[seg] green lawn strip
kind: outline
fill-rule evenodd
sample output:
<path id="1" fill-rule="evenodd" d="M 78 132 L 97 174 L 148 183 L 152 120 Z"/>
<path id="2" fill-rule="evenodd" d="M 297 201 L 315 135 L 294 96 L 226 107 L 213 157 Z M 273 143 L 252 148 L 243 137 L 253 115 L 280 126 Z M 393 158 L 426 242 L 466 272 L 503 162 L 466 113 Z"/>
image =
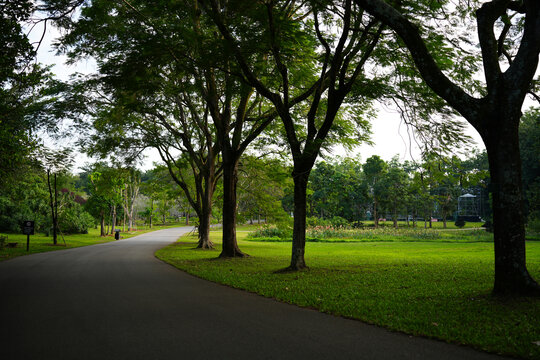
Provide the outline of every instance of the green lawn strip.
<path id="1" fill-rule="evenodd" d="M 527 358 L 540 358 L 540 346 L 533 343 L 540 340 L 540 300 L 531 298 L 513 299 L 497 299 L 490 296 L 493 278 L 493 245 L 489 243 L 404 242 L 308 243 L 306 251 L 306 262 L 311 269 L 296 273 L 275 273 L 288 265 L 291 249 L 288 243 L 239 241 L 240 248 L 252 256 L 244 259 L 216 260 L 220 249 L 220 232 L 212 232 L 213 241 L 218 245 L 216 251 L 194 250 L 196 237 L 183 237 L 176 243 L 156 252 L 157 257 L 187 272 L 206 279 L 290 303 L 332 314 L 357 319 L 407 333 L 440 339 L 450 342 L 470 345 L 483 350 Z M 527 243 L 528 267 L 534 278 L 540 279 L 540 243 Z M 248 233 L 238 233 L 239 240 L 244 238 Z"/>
<path id="2" fill-rule="evenodd" d="M 78 247 L 98 244 L 115 241 L 113 234 L 105 237 L 100 237 L 100 229 L 89 229 L 89 234 L 77 234 L 73 235 L 67 234 L 63 236 L 58 235 L 58 245 L 53 245 L 52 236 L 46 236 L 43 234 L 30 235 L 30 251 L 26 252 L 26 246 L 27 236 L 22 234 L 6 234 L 8 239 L 4 248 L 0 250 L 0 261 L 30 254 Z M 173 225 L 155 226 L 152 228 L 140 228 L 134 231 L 121 231 L 121 239 L 125 239 L 149 232 L 167 228 L 182 226 L 178 224 Z M 14 248 L 7 247 L 7 243 L 13 243 L 16 242 L 17 246 Z"/>

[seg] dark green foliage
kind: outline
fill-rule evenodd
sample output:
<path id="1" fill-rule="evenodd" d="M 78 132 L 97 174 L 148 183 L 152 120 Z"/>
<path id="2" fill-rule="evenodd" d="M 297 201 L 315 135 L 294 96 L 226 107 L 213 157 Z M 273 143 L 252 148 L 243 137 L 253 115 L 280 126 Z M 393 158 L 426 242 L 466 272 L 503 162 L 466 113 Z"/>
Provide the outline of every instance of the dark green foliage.
<path id="1" fill-rule="evenodd" d="M 50 132 L 55 132 L 60 114 L 55 104 L 57 95 L 63 88 L 62 84 L 53 80 L 47 68 L 43 68 L 38 64 L 34 63 L 35 51 L 22 25 L 30 19 L 33 9 L 33 1 L 22 0 L 18 1 L 10 0 L 0 2 L 0 157 L 0 190 L 17 180 L 17 176 L 25 170 L 27 165 L 36 166 L 35 154 L 40 142 L 36 136 L 36 131 L 43 130 Z"/>
<path id="2" fill-rule="evenodd" d="M 32 171 L 28 169 L 21 168 L 21 173 L 14 178 L 15 182 L 10 183 L 6 186 L 2 187 L 0 193 L 0 231 L 17 233 L 22 231 L 20 230 L 24 220 L 35 220 L 36 231 L 41 231 L 48 227 L 49 222 L 48 193 L 46 189 L 46 184 L 42 175 L 39 171 Z"/>
<path id="3" fill-rule="evenodd" d="M 240 162 L 239 169 L 239 176 L 237 188 L 238 194 L 238 212 L 240 216 L 244 216 L 245 220 L 262 218 L 272 223 L 285 221 L 289 216 L 282 205 L 284 200 L 283 200 L 289 190 L 292 192 L 292 182 L 290 176 L 291 169 L 278 158 L 261 158 L 251 155 L 244 155 Z"/>
<path id="4" fill-rule="evenodd" d="M 32 2 L 24 0 L 18 1 L 9 0 L 0 2 L 0 43 L 2 51 L 2 55 L 0 58 L 0 82 L 4 86 L 4 81 L 15 78 L 20 74 L 32 59 L 34 55 L 34 50 L 24 33 L 22 29 L 21 23 L 27 20 L 31 14 Z"/>
<path id="5" fill-rule="evenodd" d="M 308 202 L 311 207 L 310 211 L 312 215 L 316 215 L 322 218 L 330 218 L 339 217 L 345 219 L 349 222 L 363 219 L 367 208 L 368 188 L 364 175 L 361 170 L 361 166 L 356 160 L 349 158 L 337 159 L 332 162 L 323 162 L 317 163 L 310 176 L 310 183 L 309 188 L 312 195 L 308 195 Z"/>
<path id="6" fill-rule="evenodd" d="M 378 156 L 371 156 L 362 167 L 353 159 L 335 159 L 331 161 L 317 163 L 310 176 L 308 199 L 311 217 L 315 216 L 320 219 L 308 218 L 307 222 L 308 226 L 318 226 L 335 225 L 329 220 L 336 216 L 346 219 L 350 223 L 368 218 L 368 210 L 370 221 L 376 211 L 377 217 L 396 220 L 406 219 L 406 215 L 416 219 L 420 217 L 429 220 L 430 216 L 441 219 L 450 219 L 452 214 L 456 210 L 457 198 L 464 193 L 470 192 L 479 196 L 479 210 L 482 217 L 490 213 L 486 185 L 489 181 L 487 164 L 475 164 L 479 156 L 485 155 L 474 152 L 470 159 L 462 160 L 456 157 L 431 157 L 418 164 L 408 162 L 400 163 L 396 157 L 387 163 Z M 284 203 L 291 200 L 287 193 L 283 199 Z M 381 223 L 376 226 L 385 226 Z M 392 226 L 388 222 L 386 226 Z"/>
<path id="7" fill-rule="evenodd" d="M 523 189 L 525 197 L 525 202 L 529 226 L 533 223 L 540 221 L 540 109 L 536 108 L 529 111 L 524 114 L 521 119 L 519 131 L 520 145 L 520 151 L 522 166 L 522 175 Z"/>
<path id="8" fill-rule="evenodd" d="M 327 219 L 322 218 L 313 216 L 311 217 L 307 217 L 306 220 L 307 227 L 326 226 L 330 225 L 330 221 Z"/>
<path id="9" fill-rule="evenodd" d="M 466 224 L 465 220 L 461 219 L 459 219 L 455 221 L 455 226 L 459 228 L 463 228 Z"/>
<path id="10" fill-rule="evenodd" d="M 333 227 L 347 227 L 349 226 L 349 222 L 346 219 L 339 216 L 335 216 L 330 219 L 330 222 Z"/>
<path id="11" fill-rule="evenodd" d="M 88 229 L 95 226 L 95 222 L 93 217 L 89 213 L 85 211 L 83 207 L 73 201 L 67 207 L 63 209 L 59 217 L 59 227 L 60 231 L 64 234 L 88 234 Z"/>
<path id="12" fill-rule="evenodd" d="M 284 241 L 291 241 L 292 237 L 292 228 L 285 228 L 282 226 L 268 225 L 264 225 L 248 235 L 248 237 L 253 238 L 270 238 L 281 239 Z"/>

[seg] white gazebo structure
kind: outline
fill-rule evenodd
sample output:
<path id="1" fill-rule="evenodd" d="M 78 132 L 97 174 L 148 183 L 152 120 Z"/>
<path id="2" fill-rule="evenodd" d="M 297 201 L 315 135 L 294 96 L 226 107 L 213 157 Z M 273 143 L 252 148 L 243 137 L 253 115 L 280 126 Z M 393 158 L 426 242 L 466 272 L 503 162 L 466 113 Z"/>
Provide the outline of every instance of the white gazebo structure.
<path id="1" fill-rule="evenodd" d="M 478 216 L 477 196 L 468 193 L 458 197 L 458 211 L 457 215 L 465 217 L 470 216 Z"/>

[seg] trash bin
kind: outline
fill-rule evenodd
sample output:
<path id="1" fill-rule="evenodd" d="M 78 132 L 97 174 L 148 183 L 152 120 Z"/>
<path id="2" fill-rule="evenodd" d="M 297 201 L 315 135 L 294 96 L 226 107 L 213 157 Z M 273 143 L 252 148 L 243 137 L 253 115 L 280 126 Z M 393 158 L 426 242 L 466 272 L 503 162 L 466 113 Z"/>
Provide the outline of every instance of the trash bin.
<path id="1" fill-rule="evenodd" d="M 120 238 L 120 230 L 115 230 L 115 240 L 119 240 Z"/>

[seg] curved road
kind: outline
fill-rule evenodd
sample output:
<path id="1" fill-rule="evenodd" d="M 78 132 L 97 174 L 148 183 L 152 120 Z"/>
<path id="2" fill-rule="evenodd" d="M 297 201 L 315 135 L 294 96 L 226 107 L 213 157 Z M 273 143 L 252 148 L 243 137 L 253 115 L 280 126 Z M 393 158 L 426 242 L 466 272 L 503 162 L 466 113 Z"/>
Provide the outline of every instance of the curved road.
<path id="1" fill-rule="evenodd" d="M 356 321 L 339 318 L 285 304 L 190 276 L 156 259 L 153 255 L 156 250 L 174 241 L 191 228 L 176 228 L 153 232 L 129 239 L 98 245 L 26 256 L 0 263 L 0 358 L 5 360 L 18 359 L 68 359 L 72 360 L 95 359 L 373 359 L 500 359 L 495 356 L 474 351 L 468 348 L 391 332 Z"/>

